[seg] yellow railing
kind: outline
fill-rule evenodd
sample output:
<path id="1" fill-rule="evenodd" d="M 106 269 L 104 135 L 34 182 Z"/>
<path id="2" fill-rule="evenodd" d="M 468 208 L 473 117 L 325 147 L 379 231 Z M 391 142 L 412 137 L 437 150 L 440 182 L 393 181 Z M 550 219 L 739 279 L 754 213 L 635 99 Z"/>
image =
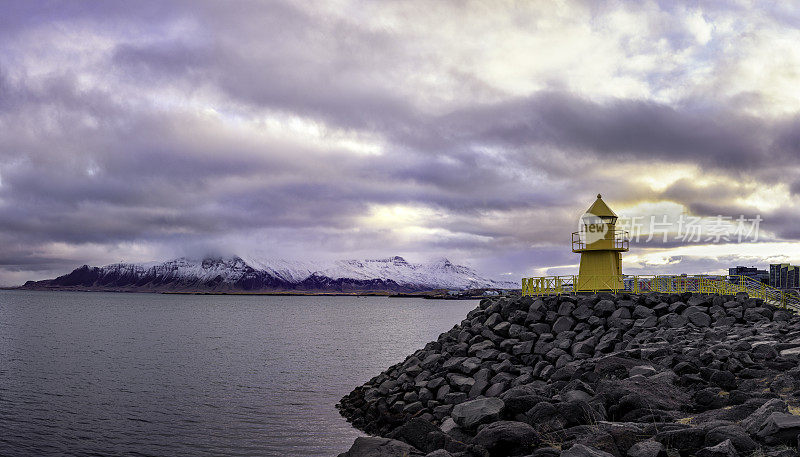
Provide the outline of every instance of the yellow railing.
<path id="1" fill-rule="evenodd" d="M 604 235 L 600 238 L 588 244 L 588 246 L 594 246 L 599 249 L 602 244 L 603 249 L 609 249 L 623 251 L 629 251 L 629 232 L 618 229 Z M 587 249 L 586 238 L 592 236 L 584 231 L 572 232 L 572 248 L 573 252 L 580 252 Z"/>
<path id="2" fill-rule="evenodd" d="M 797 292 L 778 289 L 748 277 L 728 275 L 643 275 L 576 276 L 553 276 L 522 278 L 522 296 L 557 295 L 578 292 L 590 292 L 595 293 L 599 291 L 641 293 L 651 292 L 672 293 L 689 292 L 711 294 L 735 294 L 741 292 L 747 293 L 751 298 L 758 298 L 775 305 L 800 310 L 800 297 Z"/>

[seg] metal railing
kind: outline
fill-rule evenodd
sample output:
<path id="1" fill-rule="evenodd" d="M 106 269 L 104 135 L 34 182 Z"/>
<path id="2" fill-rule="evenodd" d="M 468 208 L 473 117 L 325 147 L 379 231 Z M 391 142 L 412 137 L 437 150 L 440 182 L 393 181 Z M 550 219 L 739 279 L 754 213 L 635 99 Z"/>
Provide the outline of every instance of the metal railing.
<path id="1" fill-rule="evenodd" d="M 655 292 L 666 293 L 678 293 L 689 292 L 711 294 L 726 294 L 733 295 L 740 292 L 746 293 L 752 298 L 759 298 L 770 304 L 800 311 L 800 295 L 795 291 L 787 291 L 775 288 L 746 276 L 722 275 L 622 275 L 588 276 L 568 275 L 570 276 L 553 276 L 522 278 L 522 296 L 558 295 L 579 292 L 587 292 L 596 293 L 601 291 L 639 293 Z"/>
<path id="2" fill-rule="evenodd" d="M 615 230 L 609 234 L 588 234 L 584 231 L 572 232 L 572 248 L 573 252 L 579 252 L 587 249 L 586 238 L 601 237 L 594 241 L 587 243 L 590 247 L 615 250 L 627 251 L 629 248 L 629 232 L 622 230 Z"/>

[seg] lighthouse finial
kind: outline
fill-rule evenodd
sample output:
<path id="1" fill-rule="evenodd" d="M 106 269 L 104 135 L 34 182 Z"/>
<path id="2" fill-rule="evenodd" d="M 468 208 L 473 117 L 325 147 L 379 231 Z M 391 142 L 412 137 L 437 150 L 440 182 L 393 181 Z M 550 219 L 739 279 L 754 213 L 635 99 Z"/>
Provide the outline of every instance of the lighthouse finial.
<path id="1" fill-rule="evenodd" d="M 598 193 L 597 196 L 598 200 L 599 199 L 602 197 L 601 194 Z"/>

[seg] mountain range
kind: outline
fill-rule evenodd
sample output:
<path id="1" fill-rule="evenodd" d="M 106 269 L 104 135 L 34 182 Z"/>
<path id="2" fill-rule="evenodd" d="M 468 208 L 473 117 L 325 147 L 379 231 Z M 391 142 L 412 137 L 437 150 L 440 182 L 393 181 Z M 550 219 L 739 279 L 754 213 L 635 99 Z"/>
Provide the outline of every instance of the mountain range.
<path id="1" fill-rule="evenodd" d="M 65 275 L 52 279 L 26 282 L 21 289 L 131 291 L 154 292 L 213 292 L 217 293 L 258 292 L 346 293 L 369 292 L 420 292 L 440 289 L 457 290 L 480 289 L 506 289 L 519 288 L 518 284 L 508 281 L 497 281 L 483 277 L 470 268 L 452 263 L 445 258 L 425 263 L 411 263 L 398 256 L 382 259 L 356 260 L 344 260 L 322 263 L 274 259 L 268 260 L 246 259 L 234 257 L 193 259 L 181 258 L 164 262 L 143 264 L 121 263 L 98 267 L 82 266 Z"/>

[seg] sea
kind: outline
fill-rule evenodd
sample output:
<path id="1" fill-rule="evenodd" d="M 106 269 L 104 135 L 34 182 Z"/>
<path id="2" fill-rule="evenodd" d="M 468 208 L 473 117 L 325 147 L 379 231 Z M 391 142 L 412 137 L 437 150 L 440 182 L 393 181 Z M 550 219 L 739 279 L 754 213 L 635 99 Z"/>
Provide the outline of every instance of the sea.
<path id="1" fill-rule="evenodd" d="M 1 290 L 0 295 L 0 456 L 334 456 L 347 450 L 357 436 L 364 436 L 340 416 L 335 406 L 341 397 L 459 323 L 479 301 L 343 296 L 172 295 L 162 294 Z"/>

